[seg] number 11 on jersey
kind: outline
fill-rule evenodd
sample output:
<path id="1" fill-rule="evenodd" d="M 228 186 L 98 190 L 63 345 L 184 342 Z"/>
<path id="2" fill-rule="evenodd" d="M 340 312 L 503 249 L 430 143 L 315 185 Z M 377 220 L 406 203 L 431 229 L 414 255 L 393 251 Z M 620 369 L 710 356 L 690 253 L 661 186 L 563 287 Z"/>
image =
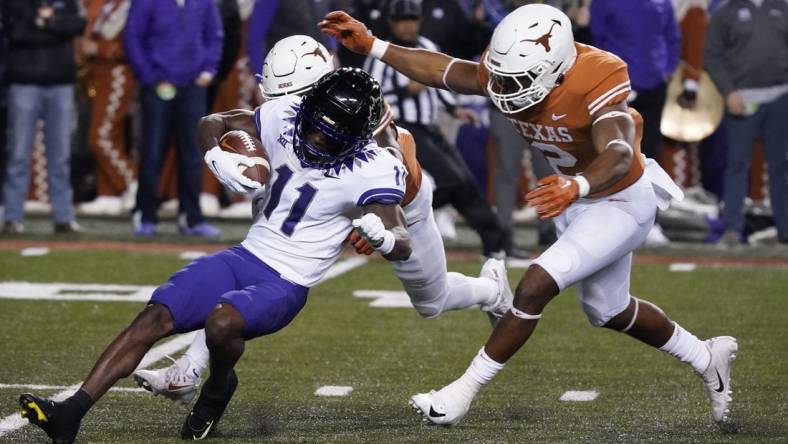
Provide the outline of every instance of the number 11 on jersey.
<path id="1" fill-rule="evenodd" d="M 296 226 L 304 216 L 306 211 L 316 195 L 317 191 L 311 184 L 306 183 L 295 189 L 299 192 L 298 198 L 293 203 L 287 216 L 281 225 L 280 230 L 289 237 L 293 234 Z M 279 204 L 285 187 L 293 175 L 293 171 L 289 169 L 285 164 L 275 170 L 277 173 L 277 178 L 271 188 L 271 194 L 268 202 L 263 211 L 264 216 L 268 219 Z"/>

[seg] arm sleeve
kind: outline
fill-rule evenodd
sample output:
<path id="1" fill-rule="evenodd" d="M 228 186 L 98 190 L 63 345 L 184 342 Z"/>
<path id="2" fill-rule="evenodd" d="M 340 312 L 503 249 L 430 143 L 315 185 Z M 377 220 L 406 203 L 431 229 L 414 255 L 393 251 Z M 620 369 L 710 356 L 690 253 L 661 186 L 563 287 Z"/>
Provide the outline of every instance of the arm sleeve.
<path id="1" fill-rule="evenodd" d="M 706 34 L 704 53 L 704 65 L 709 74 L 721 93 L 725 96 L 735 89 L 732 80 L 727 71 L 725 61 L 727 25 L 724 15 L 726 11 L 722 8 L 715 11 L 711 18 Z"/>
<path id="2" fill-rule="evenodd" d="M 596 74 L 586 77 L 596 81 L 588 87 L 588 91 L 585 95 L 585 99 L 584 103 L 587 107 L 588 113 L 592 116 L 598 112 L 602 108 L 616 104 L 625 101 L 631 90 L 626 64 L 621 60 L 614 56 L 603 52 L 602 59 L 592 68 Z"/>
<path id="3" fill-rule="evenodd" d="M 137 77 L 142 85 L 151 85 L 157 81 L 156 75 L 146 55 L 146 51 L 144 41 L 147 30 L 148 17 L 150 16 L 151 0 L 133 0 L 131 5 L 124 34 L 124 48 L 128 59 Z"/>
<path id="4" fill-rule="evenodd" d="M 360 170 L 362 183 L 358 188 L 359 192 L 353 196 L 357 206 L 362 206 L 374 204 L 385 205 L 395 205 L 401 202 L 405 193 L 405 179 L 407 171 L 402 163 L 383 149 L 374 149 L 375 156 L 369 164 L 362 165 Z"/>
<path id="5" fill-rule="evenodd" d="M 265 56 L 268 51 L 266 44 L 266 37 L 279 5 L 279 0 L 257 0 L 250 18 L 247 39 L 249 62 L 253 74 L 260 74 L 262 70 L 262 66 Z"/>
<path id="6" fill-rule="evenodd" d="M 222 46 L 224 37 L 222 24 L 217 4 L 210 1 L 203 18 L 203 36 L 206 52 L 206 58 L 202 67 L 202 71 L 209 72 L 215 76 L 218 70 L 218 66 L 222 53 Z"/>

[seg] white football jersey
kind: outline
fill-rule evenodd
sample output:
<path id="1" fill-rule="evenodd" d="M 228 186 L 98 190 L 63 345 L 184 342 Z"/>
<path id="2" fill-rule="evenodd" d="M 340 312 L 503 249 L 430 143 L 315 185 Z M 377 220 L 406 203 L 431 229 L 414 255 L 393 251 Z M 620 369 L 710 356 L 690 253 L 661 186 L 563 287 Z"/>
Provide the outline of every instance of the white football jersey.
<path id="1" fill-rule="evenodd" d="M 268 193 L 261 210 L 242 245 L 290 281 L 308 287 L 312 286 L 320 280 L 342 251 L 344 241 L 352 228 L 352 220 L 362 214 L 361 207 L 370 204 L 398 204 L 404 195 L 406 170 L 400 161 L 373 142 L 341 166 L 327 171 L 303 166 L 293 150 L 294 125 L 301 98 L 296 96 L 287 96 L 263 104 L 254 112 L 258 135 L 270 158 L 271 177 L 268 183 Z"/>

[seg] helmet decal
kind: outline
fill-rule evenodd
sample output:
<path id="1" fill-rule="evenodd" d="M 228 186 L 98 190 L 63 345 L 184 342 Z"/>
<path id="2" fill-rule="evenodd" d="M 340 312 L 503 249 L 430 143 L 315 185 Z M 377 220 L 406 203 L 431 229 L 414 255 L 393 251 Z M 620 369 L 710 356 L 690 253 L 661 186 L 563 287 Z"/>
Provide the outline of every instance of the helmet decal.
<path id="1" fill-rule="evenodd" d="M 551 51 L 549 39 L 552 37 L 553 28 L 557 25 L 560 27 L 561 25 L 560 21 L 553 19 L 552 21 L 553 23 L 547 33 L 543 34 L 543 35 L 536 39 L 524 39 L 520 42 L 532 42 L 536 45 L 542 45 L 545 49 L 546 53 Z"/>
<path id="2" fill-rule="evenodd" d="M 328 62 L 327 58 L 326 57 L 321 50 L 319 46 L 316 46 L 314 50 L 313 51 L 302 54 L 302 57 L 309 55 L 320 57 L 324 62 Z M 312 67 L 310 67 L 306 69 L 310 69 Z"/>

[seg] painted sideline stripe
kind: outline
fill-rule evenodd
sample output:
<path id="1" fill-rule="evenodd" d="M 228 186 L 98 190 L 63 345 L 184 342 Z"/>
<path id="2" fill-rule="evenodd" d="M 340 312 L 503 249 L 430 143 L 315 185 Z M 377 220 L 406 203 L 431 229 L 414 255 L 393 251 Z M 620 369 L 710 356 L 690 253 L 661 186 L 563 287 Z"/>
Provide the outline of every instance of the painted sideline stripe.
<path id="1" fill-rule="evenodd" d="M 179 336 L 151 349 L 143 358 L 137 369 L 145 368 L 153 364 L 165 356 L 174 353 L 190 344 L 196 333 L 192 332 Z M 28 424 L 28 420 L 24 418 L 17 412 L 0 419 L 0 437 L 19 429 Z M 64 400 L 70 396 L 78 390 L 82 382 L 67 386 L 63 390 L 48 398 L 57 402 Z"/>
<path id="2" fill-rule="evenodd" d="M 32 390 L 40 391 L 47 390 L 61 390 L 68 389 L 70 386 L 56 385 L 26 384 L 4 384 L 0 383 L 0 389 L 9 389 Z M 116 392 L 148 392 L 145 389 L 137 387 L 111 387 L 109 391 Z"/>

